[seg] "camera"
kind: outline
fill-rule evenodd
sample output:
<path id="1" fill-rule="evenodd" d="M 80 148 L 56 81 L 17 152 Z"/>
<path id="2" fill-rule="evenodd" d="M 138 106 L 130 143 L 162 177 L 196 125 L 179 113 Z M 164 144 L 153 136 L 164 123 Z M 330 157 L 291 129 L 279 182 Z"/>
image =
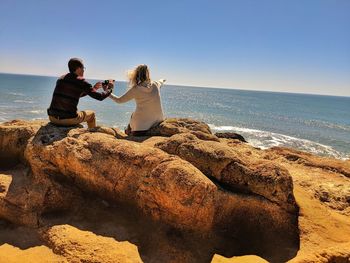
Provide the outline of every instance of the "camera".
<path id="1" fill-rule="evenodd" d="M 103 86 L 105 86 L 109 84 L 111 82 L 108 80 L 104 80 L 102 83 Z M 115 81 L 114 79 L 113 81 Z"/>
<path id="2" fill-rule="evenodd" d="M 115 80 L 105 80 L 103 81 L 102 82 L 102 87 L 104 91 L 112 91 L 114 86 L 113 83 L 114 85 Z M 111 83 L 113 85 L 108 85 Z"/>

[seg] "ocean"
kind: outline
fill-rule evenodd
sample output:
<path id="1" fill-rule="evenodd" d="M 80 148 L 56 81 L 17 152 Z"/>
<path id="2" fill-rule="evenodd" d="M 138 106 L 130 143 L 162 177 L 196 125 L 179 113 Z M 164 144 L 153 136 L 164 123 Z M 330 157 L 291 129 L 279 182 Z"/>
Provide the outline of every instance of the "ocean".
<path id="1" fill-rule="evenodd" d="M 291 147 L 323 156 L 329 156 L 340 159 L 350 159 L 350 97 L 329 96 L 240 90 L 234 89 L 208 88 L 165 85 L 161 92 L 163 109 L 166 117 L 188 117 L 206 122 L 214 132 L 235 132 L 243 135 L 250 144 L 264 149 L 275 146 Z M 53 91 L 57 78 L 53 77 L 9 74 L 0 73 L 0 122 L 16 119 L 47 119 L 46 110 L 50 103 Z M 135 107 L 135 103 L 116 104 L 108 98 L 101 102 L 88 97 L 80 99 L 79 110 L 90 109 L 96 112 L 98 125 L 125 128 Z M 115 92 L 118 96 L 123 94 L 127 88 L 127 82 L 117 82 Z M 97 82 L 91 79 L 92 84 Z"/>

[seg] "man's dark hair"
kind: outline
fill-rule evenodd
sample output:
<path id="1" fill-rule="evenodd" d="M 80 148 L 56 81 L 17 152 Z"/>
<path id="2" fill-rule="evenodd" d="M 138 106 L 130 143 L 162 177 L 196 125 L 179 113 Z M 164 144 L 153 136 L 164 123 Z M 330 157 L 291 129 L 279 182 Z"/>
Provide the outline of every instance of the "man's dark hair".
<path id="1" fill-rule="evenodd" d="M 74 73 L 76 70 L 77 69 L 84 66 L 82 60 L 78 58 L 71 58 L 68 63 L 68 66 L 70 73 Z"/>

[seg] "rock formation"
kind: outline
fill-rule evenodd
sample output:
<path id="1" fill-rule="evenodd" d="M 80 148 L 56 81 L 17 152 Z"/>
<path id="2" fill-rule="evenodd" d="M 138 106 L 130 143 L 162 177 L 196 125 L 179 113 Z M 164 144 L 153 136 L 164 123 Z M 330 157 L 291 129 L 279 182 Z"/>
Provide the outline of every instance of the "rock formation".
<path id="1" fill-rule="evenodd" d="M 168 119 L 152 129 L 149 135 L 144 138 L 127 136 L 119 130 L 106 127 L 91 129 L 79 127 L 58 127 L 42 122 L 14 121 L 0 125 L 0 167 L 3 171 L 0 175 L 0 217 L 14 224 L 29 227 L 39 236 L 45 246 L 49 247 L 60 260 L 106 262 L 209 262 L 215 253 L 228 257 L 254 254 L 272 262 L 304 262 L 323 257 L 327 260 L 338 258 L 346 260 L 350 253 L 346 252 L 349 243 L 350 223 L 346 223 L 350 205 L 348 197 L 350 186 L 348 163 L 315 156 L 289 149 L 275 148 L 264 151 L 252 147 L 239 137 L 213 135 L 206 124 L 188 119 Z M 316 238 L 320 230 L 329 227 L 322 219 L 316 224 L 317 218 L 323 218 L 325 211 L 334 219 L 333 231 L 342 228 L 343 234 L 334 239 L 330 230 L 320 238 Z M 80 226 L 90 217 L 105 224 L 101 226 L 92 228 L 90 223 L 83 226 L 92 231 L 84 232 L 71 225 Z M 118 240 L 122 236 L 139 247 L 139 254 L 127 244 L 127 253 L 122 252 Z M 161 240 L 156 244 L 149 240 L 145 241 L 145 236 Z M 120 230 L 133 222 L 137 222 L 128 231 Z M 327 242 L 335 248 L 328 249 L 324 246 Z M 328 184 L 336 177 L 336 186 Z M 135 230 L 137 238 L 129 236 Z M 74 236 L 85 236 L 74 241 Z M 316 173 L 322 174 L 315 180 Z M 103 211 L 103 216 L 95 216 Z M 103 237 L 95 236 L 94 231 Z M 77 216 L 80 220 L 71 220 Z"/>
<path id="2" fill-rule="evenodd" d="M 204 173 L 208 178 L 214 178 L 220 183 L 230 189 L 238 192 L 249 193 L 253 193 L 262 196 L 272 202 L 275 202 L 285 209 L 294 212 L 298 210 L 293 195 L 293 183 L 288 171 L 275 165 L 269 161 L 242 160 L 239 154 L 232 150 L 232 148 L 215 141 L 204 141 L 189 133 L 184 133 L 173 136 L 167 140 L 156 143 L 154 146 L 170 154 L 174 154 L 191 163 Z"/>

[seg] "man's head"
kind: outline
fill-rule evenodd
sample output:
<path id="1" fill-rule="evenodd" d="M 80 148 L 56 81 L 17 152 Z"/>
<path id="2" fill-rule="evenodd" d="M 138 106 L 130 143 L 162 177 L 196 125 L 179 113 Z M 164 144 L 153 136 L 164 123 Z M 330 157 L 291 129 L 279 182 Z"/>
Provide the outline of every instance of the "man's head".
<path id="1" fill-rule="evenodd" d="M 78 58 L 71 58 L 68 63 L 68 66 L 70 73 L 74 73 L 82 77 L 84 73 L 85 68 L 82 60 Z"/>

